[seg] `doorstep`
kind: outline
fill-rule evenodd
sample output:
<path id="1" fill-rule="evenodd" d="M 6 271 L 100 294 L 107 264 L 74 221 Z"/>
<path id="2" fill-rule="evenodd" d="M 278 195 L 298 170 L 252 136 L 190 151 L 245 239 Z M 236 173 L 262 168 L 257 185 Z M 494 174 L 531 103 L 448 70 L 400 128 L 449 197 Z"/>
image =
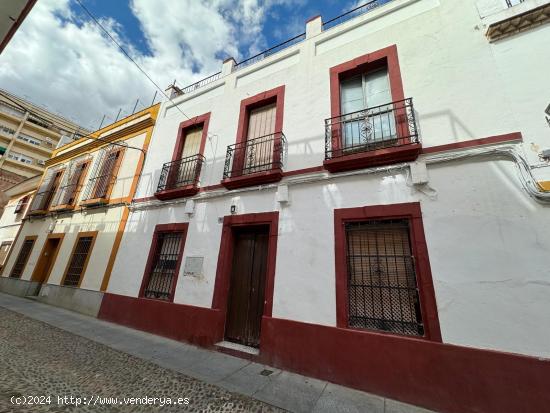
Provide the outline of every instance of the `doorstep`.
<path id="1" fill-rule="evenodd" d="M 428 410 L 382 397 L 274 368 L 263 364 L 225 354 L 221 352 L 211 351 L 180 342 L 125 327 L 71 311 L 32 300 L 0 293 L 0 307 L 10 310 L 131 355 L 236 393 L 242 394 L 292 412 L 313 412 L 402 413 L 430 413 Z M 217 346 L 223 348 L 231 347 L 235 343 L 220 342 Z M 236 348 L 235 351 L 244 352 L 249 349 Z"/>

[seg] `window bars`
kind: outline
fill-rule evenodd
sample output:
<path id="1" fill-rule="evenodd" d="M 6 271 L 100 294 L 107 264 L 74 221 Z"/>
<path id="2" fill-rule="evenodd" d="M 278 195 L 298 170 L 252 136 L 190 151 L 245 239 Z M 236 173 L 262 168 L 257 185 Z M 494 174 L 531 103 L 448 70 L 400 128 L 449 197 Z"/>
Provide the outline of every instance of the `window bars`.
<path id="1" fill-rule="evenodd" d="M 420 142 L 412 98 L 408 98 L 403 100 L 368 108 L 358 111 L 331 118 L 325 120 L 325 159 L 331 159 L 359 152 L 367 152 L 379 149 L 415 144 Z"/>
<path id="2" fill-rule="evenodd" d="M 60 182 L 62 176 L 64 172 L 63 167 L 62 169 L 48 170 L 45 177 L 37 191 L 32 201 L 30 209 L 30 213 L 37 212 L 41 212 L 46 211 L 49 207 L 53 199 L 55 193 Z"/>
<path id="3" fill-rule="evenodd" d="M 21 277 L 26 264 L 31 253 L 34 245 L 35 239 L 26 239 L 23 243 L 18 255 L 15 263 L 11 271 L 10 276 L 12 278 L 19 278 Z"/>
<path id="4" fill-rule="evenodd" d="M 286 136 L 281 132 L 271 134 L 267 135 L 228 146 L 227 149 L 223 178 L 226 179 L 258 172 L 274 170 L 282 170 L 286 151 Z"/>
<path id="5" fill-rule="evenodd" d="M 198 185 L 201 168 L 205 160 L 204 156 L 197 154 L 164 164 L 161 173 L 157 189 L 157 192 L 179 188 L 191 185 Z"/>
<path id="6" fill-rule="evenodd" d="M 101 151 L 97 156 L 91 171 L 90 176 L 83 195 L 83 200 L 103 200 L 108 198 L 111 187 L 115 184 L 116 176 L 122 157 L 124 148 L 109 146 Z"/>
<path id="7" fill-rule="evenodd" d="M 183 232 L 159 232 L 157 235 L 153 260 L 148 276 L 147 283 L 143 295 L 145 297 L 165 300 L 169 300 L 172 292 L 176 269 L 178 260 L 181 253 L 181 248 L 183 240 Z"/>
<path id="8" fill-rule="evenodd" d="M 374 220 L 359 222 L 349 222 L 345 224 L 347 248 L 348 286 L 348 323 L 349 327 L 387 331 L 401 334 L 421 336 L 424 334 L 415 269 L 415 264 L 410 241 L 408 220 Z"/>
<path id="9" fill-rule="evenodd" d="M 72 162 L 68 165 L 62 181 L 57 192 L 56 193 L 52 202 L 52 206 L 56 207 L 65 206 L 72 206 L 75 202 L 77 197 L 81 190 L 83 177 L 89 161 L 88 159 L 85 160 L 81 159 Z"/>
<path id="10" fill-rule="evenodd" d="M 70 261 L 63 283 L 64 286 L 79 286 L 82 274 L 83 274 L 93 241 L 93 236 L 80 236 L 78 240 L 72 255 Z"/>

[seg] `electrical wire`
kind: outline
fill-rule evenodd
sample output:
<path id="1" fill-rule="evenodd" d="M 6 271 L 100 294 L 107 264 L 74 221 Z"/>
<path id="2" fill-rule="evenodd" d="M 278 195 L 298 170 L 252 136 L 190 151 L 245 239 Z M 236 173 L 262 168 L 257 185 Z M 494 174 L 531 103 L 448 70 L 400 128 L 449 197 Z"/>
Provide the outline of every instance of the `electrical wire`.
<path id="1" fill-rule="evenodd" d="M 165 92 L 137 62 L 132 58 L 129 54 L 117 41 L 103 25 L 99 21 L 84 5 L 80 0 L 75 0 L 94 22 L 123 53 L 138 69 L 165 97 L 168 100 L 177 108 L 180 113 L 184 115 L 187 119 L 191 118 L 179 108 L 170 97 Z"/>

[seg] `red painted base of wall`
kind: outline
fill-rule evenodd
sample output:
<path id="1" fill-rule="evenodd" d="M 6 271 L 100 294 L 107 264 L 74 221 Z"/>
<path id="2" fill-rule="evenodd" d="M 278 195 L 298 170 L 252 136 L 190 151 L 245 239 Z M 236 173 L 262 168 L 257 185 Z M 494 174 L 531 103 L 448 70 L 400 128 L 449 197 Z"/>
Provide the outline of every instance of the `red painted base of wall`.
<path id="1" fill-rule="evenodd" d="M 150 299 L 130 297 L 105 293 L 99 312 L 98 318 L 180 341 L 184 341 L 198 345 L 209 347 L 223 339 L 224 320 L 219 310 L 173 303 Z"/>
<path id="2" fill-rule="evenodd" d="M 514 354 L 443 344 L 427 340 L 380 333 L 330 327 L 274 318 L 264 316 L 262 321 L 260 355 L 248 358 L 270 365 L 438 411 L 453 413 L 471 412 L 490 413 L 544 412 L 550 409 L 550 361 Z M 109 294 L 105 294 L 99 314 L 99 318 L 174 339 L 212 348 L 214 344 L 223 339 L 224 319 L 219 310 Z M 238 352 L 230 352 L 235 355 L 244 356 Z"/>
<path id="3" fill-rule="evenodd" d="M 222 180 L 220 184 L 229 189 L 235 189 L 249 186 L 258 185 L 276 182 L 280 181 L 284 175 L 280 169 L 276 169 L 267 171 L 243 175 Z"/>
<path id="4" fill-rule="evenodd" d="M 417 159 L 422 149 L 421 144 L 409 144 L 401 146 L 345 155 L 326 160 L 323 163 L 326 169 L 332 172 L 337 172 L 363 168 L 381 165 L 386 165 L 396 163 L 413 161 Z M 335 156 L 338 153 L 334 152 Z"/>
<path id="5" fill-rule="evenodd" d="M 461 413 L 467 412 L 506 413 L 550 411 L 550 360 L 544 360 L 513 354 L 470 348 L 384 334 L 336 328 L 265 317 L 262 324 L 261 356 L 265 363 L 347 386 L 443 412 Z"/>

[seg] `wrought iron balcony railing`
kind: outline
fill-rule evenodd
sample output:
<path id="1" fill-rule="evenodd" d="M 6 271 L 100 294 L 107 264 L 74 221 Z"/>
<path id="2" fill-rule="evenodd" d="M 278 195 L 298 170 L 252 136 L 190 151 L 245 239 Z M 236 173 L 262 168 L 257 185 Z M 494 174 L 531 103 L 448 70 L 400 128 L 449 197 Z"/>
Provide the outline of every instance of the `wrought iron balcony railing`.
<path id="1" fill-rule="evenodd" d="M 353 154 L 420 143 L 418 133 L 413 105 L 411 97 L 403 100 L 365 109 L 331 118 L 325 120 L 325 159 L 327 160 Z"/>
<path id="2" fill-rule="evenodd" d="M 157 189 L 158 192 L 180 188 L 192 185 L 193 186 L 198 185 L 201 169 L 205 159 L 201 154 L 194 155 L 170 162 L 164 164 L 161 173 Z"/>
<path id="3" fill-rule="evenodd" d="M 234 178 L 259 172 L 274 171 L 282 171 L 286 148 L 286 138 L 282 132 L 278 132 L 268 135 L 234 144 L 227 147 L 223 179 Z"/>
<path id="4" fill-rule="evenodd" d="M 508 8 L 512 7 L 516 5 L 524 2 L 524 0 L 506 0 L 506 3 Z"/>

